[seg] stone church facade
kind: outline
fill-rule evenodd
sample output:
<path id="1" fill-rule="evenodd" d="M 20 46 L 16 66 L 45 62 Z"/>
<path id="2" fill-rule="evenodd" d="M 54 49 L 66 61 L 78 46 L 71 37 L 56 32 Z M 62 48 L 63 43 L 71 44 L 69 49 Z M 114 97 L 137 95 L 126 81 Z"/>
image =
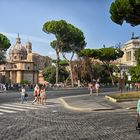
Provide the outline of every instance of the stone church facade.
<path id="1" fill-rule="evenodd" d="M 12 46 L 9 51 L 9 57 L 6 62 L 5 64 L 0 65 L 0 82 L 3 83 L 12 83 L 10 84 L 20 83 L 25 80 L 26 80 L 30 83 L 43 83 L 44 81 L 42 74 L 42 71 L 45 66 L 47 66 L 51 65 L 51 59 L 48 58 L 50 57 L 43 56 L 32 52 L 32 44 L 31 42 L 27 42 L 25 46 L 22 46 L 20 36 L 19 38 L 19 34 L 16 39 L 16 41 L 15 45 Z"/>

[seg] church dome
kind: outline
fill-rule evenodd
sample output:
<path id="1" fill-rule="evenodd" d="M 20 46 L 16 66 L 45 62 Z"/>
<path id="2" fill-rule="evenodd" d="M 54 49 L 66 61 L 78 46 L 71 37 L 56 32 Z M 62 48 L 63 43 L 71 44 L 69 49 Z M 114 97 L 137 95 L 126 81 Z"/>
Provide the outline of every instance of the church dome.
<path id="1" fill-rule="evenodd" d="M 28 58 L 27 57 L 27 51 L 25 47 L 21 45 L 21 43 L 19 35 L 18 36 L 16 39 L 16 44 L 10 48 L 9 53 L 10 59 L 14 60 L 12 59 L 14 56 L 15 59 L 19 59 L 19 60 Z"/>

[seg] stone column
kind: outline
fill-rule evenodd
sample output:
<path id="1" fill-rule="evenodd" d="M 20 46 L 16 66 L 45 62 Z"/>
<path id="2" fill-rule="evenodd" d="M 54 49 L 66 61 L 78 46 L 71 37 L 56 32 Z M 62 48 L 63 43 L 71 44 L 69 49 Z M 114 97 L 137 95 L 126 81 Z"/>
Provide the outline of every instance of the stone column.
<path id="1" fill-rule="evenodd" d="M 134 60 L 134 50 L 132 48 L 131 53 L 131 61 L 133 64 Z"/>
<path id="2" fill-rule="evenodd" d="M 10 77 L 9 77 L 12 84 L 13 82 L 12 71 L 10 71 Z"/>
<path id="3" fill-rule="evenodd" d="M 132 64 L 134 67 L 137 63 L 135 57 L 135 49 L 132 49 L 132 55 L 131 53 L 132 57 Z"/>
<path id="4" fill-rule="evenodd" d="M 22 72 L 21 71 L 17 71 L 17 81 L 16 79 L 17 83 L 21 83 L 22 79 Z"/>

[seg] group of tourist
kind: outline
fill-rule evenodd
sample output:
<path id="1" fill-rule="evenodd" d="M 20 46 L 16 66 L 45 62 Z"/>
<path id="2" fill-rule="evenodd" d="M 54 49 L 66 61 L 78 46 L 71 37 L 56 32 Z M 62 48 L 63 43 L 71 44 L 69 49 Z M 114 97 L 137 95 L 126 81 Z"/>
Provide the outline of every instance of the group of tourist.
<path id="1" fill-rule="evenodd" d="M 89 86 L 90 95 L 94 95 L 93 94 L 94 89 L 96 92 L 97 97 L 99 94 L 99 88 L 100 86 L 98 82 L 95 83 L 95 84 L 92 82 L 90 82 L 88 88 Z"/>
<path id="2" fill-rule="evenodd" d="M 45 104 L 46 100 L 46 87 L 47 86 L 43 85 L 40 87 L 36 84 L 35 88 L 34 89 L 34 99 L 32 103 L 33 105 L 34 103 L 43 104 L 41 105 Z"/>
<path id="3" fill-rule="evenodd" d="M 36 104 L 34 103 L 44 105 L 46 101 L 47 96 L 46 95 L 46 85 L 41 85 L 40 87 L 37 83 L 34 88 L 34 93 L 33 91 L 34 97 L 34 101 L 33 99 L 32 104 Z M 25 103 L 23 102 L 28 100 L 27 99 L 28 95 L 25 87 L 24 84 L 21 89 L 21 103 Z"/>

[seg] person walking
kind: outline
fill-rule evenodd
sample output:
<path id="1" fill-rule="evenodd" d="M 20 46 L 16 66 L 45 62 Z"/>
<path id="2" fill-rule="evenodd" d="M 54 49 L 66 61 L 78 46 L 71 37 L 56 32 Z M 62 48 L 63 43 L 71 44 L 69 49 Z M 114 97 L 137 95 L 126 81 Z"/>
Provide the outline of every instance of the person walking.
<path id="1" fill-rule="evenodd" d="M 5 84 L 2 84 L 2 88 L 5 93 L 7 91 L 6 86 Z"/>
<path id="2" fill-rule="evenodd" d="M 41 88 L 40 92 L 40 96 L 41 104 L 43 105 L 45 102 L 46 90 L 44 84 Z"/>
<path id="3" fill-rule="evenodd" d="M 140 116 L 140 98 L 137 102 L 137 115 Z"/>
<path id="4" fill-rule="evenodd" d="M 94 85 L 91 81 L 89 84 L 89 86 L 90 96 L 92 96 L 93 95 Z"/>
<path id="5" fill-rule="evenodd" d="M 40 92 L 39 86 L 36 84 L 36 86 L 34 88 L 34 99 L 32 103 L 33 105 L 36 101 L 37 103 L 39 99 L 38 100 L 38 96 Z"/>
<path id="6" fill-rule="evenodd" d="M 138 126 L 135 128 L 140 130 L 140 98 L 137 102 L 137 125 Z"/>
<path id="7" fill-rule="evenodd" d="M 25 98 L 26 90 L 24 84 L 21 89 L 21 103 L 23 104 L 25 100 Z"/>
<path id="8" fill-rule="evenodd" d="M 99 94 L 99 87 L 100 87 L 99 83 L 96 82 L 95 86 L 96 92 L 97 97 Z"/>

